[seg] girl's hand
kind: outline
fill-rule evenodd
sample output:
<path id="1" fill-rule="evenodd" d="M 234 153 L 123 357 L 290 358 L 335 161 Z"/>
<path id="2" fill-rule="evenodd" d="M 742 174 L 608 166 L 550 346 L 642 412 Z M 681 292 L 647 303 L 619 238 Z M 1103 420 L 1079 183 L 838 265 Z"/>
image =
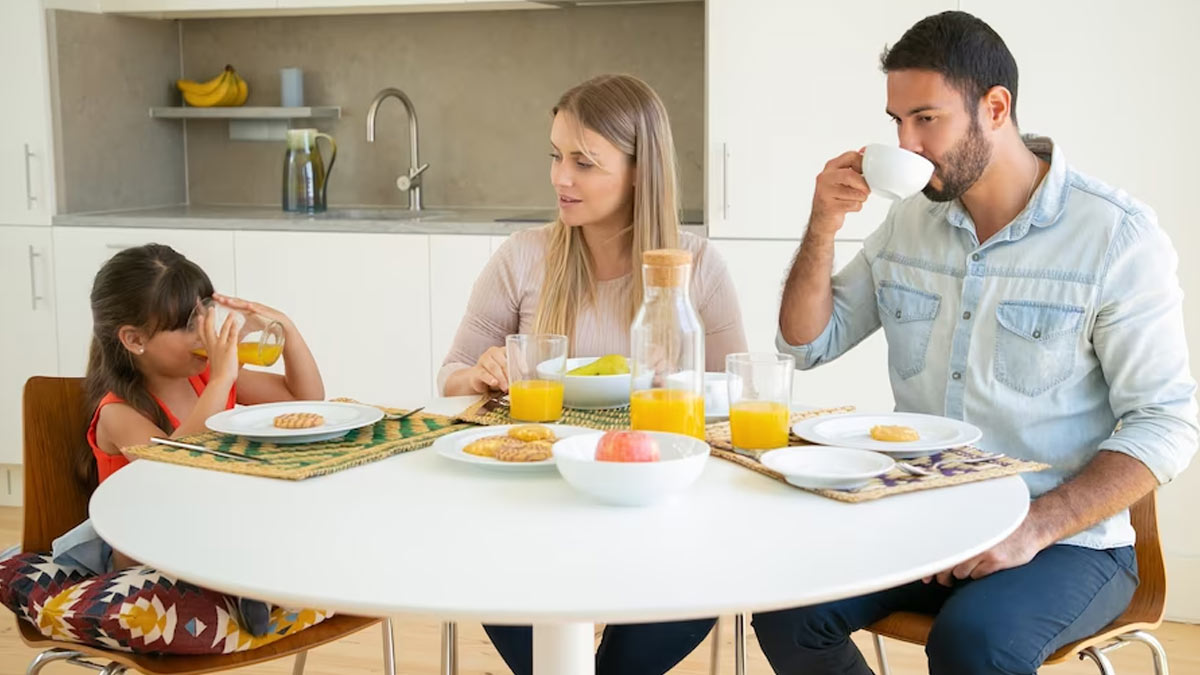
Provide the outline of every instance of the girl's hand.
<path id="1" fill-rule="evenodd" d="M 217 302 L 229 308 L 243 312 L 246 316 L 251 331 L 266 328 L 262 325 L 253 325 L 257 323 L 255 316 L 272 321 L 276 321 L 283 325 L 286 331 L 290 331 L 293 327 L 291 320 L 283 312 L 261 304 L 222 294 L 214 293 L 212 298 Z"/>
<path id="2" fill-rule="evenodd" d="M 232 383 L 237 380 L 239 368 L 238 357 L 238 346 L 239 340 L 237 324 L 233 317 L 229 316 L 219 330 L 215 327 L 215 311 L 210 309 L 201 315 L 199 330 L 199 338 L 206 351 L 209 363 L 210 375 L 210 382 L 221 381 Z"/>

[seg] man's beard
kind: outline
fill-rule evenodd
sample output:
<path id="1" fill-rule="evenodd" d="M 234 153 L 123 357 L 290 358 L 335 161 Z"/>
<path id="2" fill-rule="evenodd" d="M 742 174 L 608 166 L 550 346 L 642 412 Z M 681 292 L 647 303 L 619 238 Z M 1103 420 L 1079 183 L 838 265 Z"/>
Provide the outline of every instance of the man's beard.
<path id="1" fill-rule="evenodd" d="M 946 155 L 937 172 L 942 184 L 941 189 L 935 189 L 931 183 L 923 189 L 923 194 L 933 202 L 946 202 L 958 199 L 980 178 L 990 161 L 991 147 L 984 137 L 978 120 L 973 117 L 967 135 L 954 146 Z"/>

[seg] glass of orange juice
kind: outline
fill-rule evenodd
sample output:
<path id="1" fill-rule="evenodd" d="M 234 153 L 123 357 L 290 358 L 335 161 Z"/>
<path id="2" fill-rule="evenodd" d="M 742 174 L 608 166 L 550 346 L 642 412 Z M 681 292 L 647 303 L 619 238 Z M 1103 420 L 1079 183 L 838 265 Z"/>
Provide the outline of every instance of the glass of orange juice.
<path id="1" fill-rule="evenodd" d="M 232 317 L 237 325 L 239 334 L 238 357 L 239 363 L 260 366 L 271 366 L 281 357 L 284 343 L 284 331 L 281 323 L 252 312 L 245 312 L 227 307 L 210 298 L 206 298 L 198 302 L 189 319 L 188 328 L 193 331 L 198 330 L 200 316 L 205 312 L 213 312 L 215 330 L 219 330 L 228 317 Z M 192 351 L 203 358 L 207 356 L 206 350 L 202 347 Z"/>
<path id="2" fill-rule="evenodd" d="M 565 335 L 545 334 L 518 334 L 506 336 L 506 349 L 509 383 L 510 415 L 514 420 L 530 422 L 546 422 L 560 419 L 563 409 L 563 378 L 565 373 L 568 350 L 568 339 Z"/>
<path id="3" fill-rule="evenodd" d="M 736 451 L 753 454 L 765 450 L 786 447 L 789 439 L 791 393 L 795 366 L 793 356 L 771 353 L 739 353 L 726 355 L 730 409 L 730 424 L 733 445 Z"/>

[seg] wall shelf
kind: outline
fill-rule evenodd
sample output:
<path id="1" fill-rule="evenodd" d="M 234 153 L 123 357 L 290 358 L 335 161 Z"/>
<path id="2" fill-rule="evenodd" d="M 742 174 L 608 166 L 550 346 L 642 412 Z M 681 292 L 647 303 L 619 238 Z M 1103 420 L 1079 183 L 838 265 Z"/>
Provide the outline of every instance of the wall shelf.
<path id="1" fill-rule="evenodd" d="M 149 109 L 149 117 L 163 119 L 202 120 L 200 119 L 227 120 L 229 124 L 229 139 L 242 141 L 278 141 L 286 139 L 286 133 L 293 120 L 341 119 L 341 106 L 329 106 L 273 107 L 269 106 L 226 106 L 204 107 L 179 106 L 175 107 L 153 107 Z"/>
<path id="2" fill-rule="evenodd" d="M 186 106 L 177 107 L 153 107 L 148 110 L 152 118 L 175 119 L 186 119 L 275 120 L 341 118 L 341 110 L 340 106 L 311 106 L 289 107 L 250 106 L 194 107 Z"/>

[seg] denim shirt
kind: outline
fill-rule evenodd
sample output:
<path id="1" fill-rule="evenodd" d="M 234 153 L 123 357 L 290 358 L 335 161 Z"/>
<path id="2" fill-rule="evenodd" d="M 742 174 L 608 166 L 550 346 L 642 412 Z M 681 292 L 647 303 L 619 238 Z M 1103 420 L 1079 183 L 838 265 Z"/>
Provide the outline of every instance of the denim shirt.
<path id="1" fill-rule="evenodd" d="M 897 410 L 941 415 L 969 422 L 983 429 L 980 448 L 1051 465 L 1052 469 L 1023 475 L 1034 499 L 1073 477 L 1101 450 L 1123 453 L 1143 462 L 1163 484 L 1187 467 L 1198 443 L 1196 384 L 1190 375 L 1174 249 L 1152 210 L 1122 191 L 1073 170 L 1049 138 L 1029 136 L 1025 144 L 1051 167 L 1024 210 L 1000 232 L 981 244 L 962 202 L 933 203 L 920 194 L 895 204 L 881 226 L 868 237 L 860 254 L 833 278 L 834 310 L 822 334 L 808 345 L 792 346 L 779 334 L 776 344 L 804 370 L 833 360 L 883 326 L 888 346 L 888 368 Z M 1127 510 L 1059 542 L 1093 548 L 1114 548 L 1135 542 Z"/>

